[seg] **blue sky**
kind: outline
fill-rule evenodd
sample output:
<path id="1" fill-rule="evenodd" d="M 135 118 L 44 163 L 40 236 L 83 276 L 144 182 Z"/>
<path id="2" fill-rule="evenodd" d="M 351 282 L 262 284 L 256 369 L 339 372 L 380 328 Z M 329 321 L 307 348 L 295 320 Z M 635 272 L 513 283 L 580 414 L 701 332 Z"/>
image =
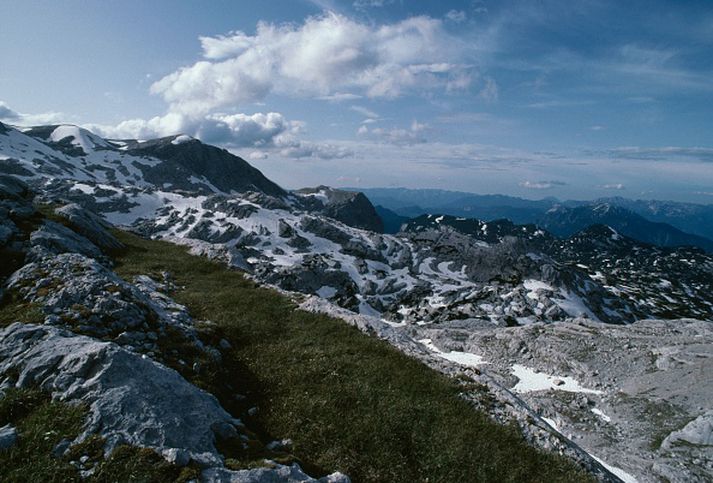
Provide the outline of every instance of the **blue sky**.
<path id="1" fill-rule="evenodd" d="M 2 1 L 3 23 L 0 34 L 0 119 L 13 124 L 68 122 L 84 125 L 106 136 L 146 138 L 184 132 L 234 151 L 288 188 L 312 185 L 429 187 L 539 198 L 549 196 L 577 199 L 616 196 L 713 202 L 713 4 L 709 1 L 410 1 L 406 0 L 232 1 Z"/>

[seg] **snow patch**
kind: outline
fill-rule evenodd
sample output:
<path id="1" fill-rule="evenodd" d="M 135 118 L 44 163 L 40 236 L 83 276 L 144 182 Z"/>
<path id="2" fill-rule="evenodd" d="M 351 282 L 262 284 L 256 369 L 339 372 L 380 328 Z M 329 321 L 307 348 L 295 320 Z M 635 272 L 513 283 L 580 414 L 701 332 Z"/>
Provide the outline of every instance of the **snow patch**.
<path id="1" fill-rule="evenodd" d="M 625 483 L 638 483 L 638 480 L 632 475 L 626 472 L 620 468 L 609 465 L 599 458 L 595 456 L 590 453 L 590 456 Z"/>
<path id="2" fill-rule="evenodd" d="M 484 364 L 487 364 L 482 356 L 470 353 L 458 351 L 443 352 L 434 345 L 431 339 L 422 339 L 417 341 L 422 344 L 437 355 L 442 358 L 461 365 L 471 367 L 477 367 Z"/>
<path id="3" fill-rule="evenodd" d="M 532 279 L 528 279 L 523 281 L 523 286 L 528 290 L 527 297 L 536 301 L 539 297 L 538 291 L 545 290 L 550 291 L 554 291 L 554 288 L 550 285 L 544 282 L 537 280 Z"/>
<path id="4" fill-rule="evenodd" d="M 578 381 L 571 377 L 563 376 L 555 376 L 537 372 L 533 369 L 516 363 L 512 368 L 512 374 L 520 380 L 511 390 L 518 393 L 525 393 L 537 391 L 553 390 L 557 390 L 569 392 L 599 394 L 602 394 L 602 391 L 582 387 Z"/>
<path id="5" fill-rule="evenodd" d="M 104 140 L 85 130 L 73 125 L 60 125 L 51 133 L 50 138 L 52 142 L 59 142 L 64 139 L 69 137 L 72 138 L 71 144 L 80 148 L 87 154 L 93 153 L 97 146 L 107 148 L 111 146 Z"/>
<path id="6" fill-rule="evenodd" d="M 604 412 L 597 408 L 593 408 L 592 407 L 591 412 L 598 416 L 603 420 L 606 422 L 611 422 L 611 417 L 605 414 Z"/>

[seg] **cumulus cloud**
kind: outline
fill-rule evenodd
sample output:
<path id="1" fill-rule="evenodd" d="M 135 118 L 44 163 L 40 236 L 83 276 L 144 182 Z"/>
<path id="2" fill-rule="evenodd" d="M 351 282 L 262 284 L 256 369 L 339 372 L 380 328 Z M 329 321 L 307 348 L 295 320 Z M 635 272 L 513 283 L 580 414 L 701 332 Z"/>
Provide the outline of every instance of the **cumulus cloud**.
<path id="1" fill-rule="evenodd" d="M 553 180 L 549 181 L 531 181 L 527 180 L 519 183 L 519 186 L 524 188 L 538 190 L 544 190 L 551 189 L 557 186 L 565 186 L 566 184 L 565 182 Z"/>
<path id="2" fill-rule="evenodd" d="M 31 114 L 21 113 L 11 108 L 4 102 L 0 100 L 0 121 L 5 121 L 9 123 L 25 126 L 59 123 L 68 116 L 57 112 L 51 112 L 36 114 Z"/>
<path id="3" fill-rule="evenodd" d="M 289 121 L 281 113 L 269 112 L 249 115 L 240 113 L 236 114 L 208 114 L 200 118 L 195 118 L 179 113 L 171 113 L 149 119 L 135 119 L 124 121 L 115 126 L 90 124 L 85 127 L 105 137 L 115 139 L 147 139 L 174 135 L 180 133 L 188 134 L 210 144 L 216 144 L 231 148 L 257 148 L 247 155 L 252 160 L 266 159 L 271 151 L 278 152 L 286 157 L 297 158 L 306 158 L 337 159 L 351 156 L 353 152 L 349 149 L 328 144 L 300 141 L 299 136 L 304 131 L 304 123 L 300 121 Z"/>
<path id="4" fill-rule="evenodd" d="M 623 190 L 625 189 L 625 185 L 621 183 L 613 183 L 609 184 L 605 184 L 598 186 L 603 189 L 614 190 Z"/>
<path id="5" fill-rule="evenodd" d="M 233 107 L 262 100 L 271 92 L 287 95 L 336 99 L 361 95 L 373 98 L 393 98 L 408 92 L 463 88 L 469 86 L 471 66 L 465 60 L 466 46 L 446 32 L 440 20 L 424 16 L 412 17 L 396 23 L 378 26 L 358 22 L 332 12 L 306 19 L 302 25 L 289 24 L 277 25 L 260 21 L 254 36 L 238 31 L 223 36 L 201 37 L 203 59 L 163 77 L 151 86 L 151 92 L 161 96 L 170 106 L 171 111 L 198 115 L 228 106 Z"/>
<path id="6" fill-rule="evenodd" d="M 231 147 L 266 147 L 274 145 L 277 138 L 288 133 L 298 133 L 301 128 L 301 123 L 287 121 L 282 114 L 274 112 L 249 114 L 210 114 L 200 118 L 194 118 L 178 113 L 171 113 L 146 120 L 142 119 L 135 119 L 123 121 L 116 126 L 88 125 L 90 129 L 106 137 L 113 138 L 122 138 L 143 139 L 166 136 L 183 133 L 199 138 L 205 142 L 225 145 Z"/>
<path id="7" fill-rule="evenodd" d="M 412 145 L 426 142 L 424 134 L 428 126 L 414 120 L 409 129 L 399 128 L 370 128 L 363 124 L 356 132 L 361 137 L 384 143 L 398 145 Z"/>
<path id="8" fill-rule="evenodd" d="M 335 145 L 327 143 L 316 143 L 304 141 L 300 141 L 292 145 L 284 148 L 279 151 L 282 156 L 298 159 L 307 158 L 316 158 L 329 160 L 332 159 L 340 159 L 354 157 L 354 152 L 350 149 L 344 146 Z"/>

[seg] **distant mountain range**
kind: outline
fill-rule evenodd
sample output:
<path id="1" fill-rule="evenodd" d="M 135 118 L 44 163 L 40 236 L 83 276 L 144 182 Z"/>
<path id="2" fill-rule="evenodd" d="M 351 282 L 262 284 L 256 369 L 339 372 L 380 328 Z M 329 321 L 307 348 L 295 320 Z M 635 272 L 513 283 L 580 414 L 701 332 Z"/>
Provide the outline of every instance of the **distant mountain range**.
<path id="1" fill-rule="evenodd" d="M 561 201 L 554 198 L 531 200 L 502 195 L 480 195 L 471 193 L 429 189 L 381 188 L 359 189 L 371 200 L 384 221 L 387 233 L 397 231 L 406 218 L 413 218 L 425 214 L 443 214 L 460 217 L 475 218 L 486 221 L 506 219 L 518 224 L 535 224 L 560 237 L 568 237 L 592 225 L 604 224 L 633 239 L 664 247 L 694 246 L 713 252 L 713 205 L 704 205 L 666 201 L 631 200 L 619 197 L 607 198 L 591 201 Z"/>

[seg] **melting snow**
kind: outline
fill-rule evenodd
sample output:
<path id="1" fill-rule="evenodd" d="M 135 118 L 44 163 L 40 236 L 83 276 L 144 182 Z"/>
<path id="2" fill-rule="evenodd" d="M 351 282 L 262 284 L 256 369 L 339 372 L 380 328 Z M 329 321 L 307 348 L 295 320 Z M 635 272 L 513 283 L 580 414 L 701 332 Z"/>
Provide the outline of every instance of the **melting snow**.
<path id="1" fill-rule="evenodd" d="M 523 286 L 528 290 L 527 297 L 535 300 L 539 298 L 537 292 L 540 290 L 554 291 L 553 287 L 546 283 L 538 280 L 528 279 L 523 282 Z"/>
<path id="2" fill-rule="evenodd" d="M 512 368 L 512 372 L 519 380 L 517 384 L 511 389 L 515 392 L 520 393 L 526 393 L 535 391 L 552 390 L 558 390 L 570 392 L 601 394 L 602 391 L 585 388 L 580 385 L 574 378 L 565 376 L 555 376 L 537 372 L 533 369 L 516 363 Z M 561 383 L 559 385 L 555 384 L 555 380 Z"/>
<path id="3" fill-rule="evenodd" d="M 632 475 L 617 467 L 609 465 L 599 458 L 595 456 L 590 453 L 590 456 L 597 461 L 609 471 L 615 475 L 625 483 L 638 483 L 638 480 Z"/>
<path id="4" fill-rule="evenodd" d="M 606 422 L 611 422 L 611 417 L 605 414 L 604 412 L 597 408 L 593 408 L 592 407 L 591 412 L 598 416 Z"/>
<path id="5" fill-rule="evenodd" d="M 461 365 L 472 367 L 477 367 L 483 364 L 487 364 L 482 356 L 470 353 L 458 351 L 443 352 L 434 345 L 431 339 L 422 339 L 418 341 L 438 356 L 442 358 Z"/>
<path id="6" fill-rule="evenodd" d="M 95 190 L 95 187 L 82 183 L 76 183 L 72 188 L 72 190 L 76 190 L 86 194 L 90 194 L 90 195 L 94 194 Z"/>
<path id="7" fill-rule="evenodd" d="M 541 417 L 542 421 L 543 420 L 555 430 L 558 432 L 560 432 L 559 427 L 555 420 L 550 418 L 545 417 Z"/>
<path id="8" fill-rule="evenodd" d="M 569 315 L 573 317 L 580 317 L 584 316 L 595 321 L 600 321 L 598 317 L 588 308 L 579 296 L 571 292 L 561 289 L 560 292 L 561 299 L 555 298 L 552 299 L 557 305 Z"/>
<path id="9" fill-rule="evenodd" d="M 71 143 L 76 146 L 81 147 L 86 154 L 91 154 L 96 146 L 109 147 L 109 145 L 102 139 L 76 126 L 68 125 L 60 125 L 51 133 L 50 138 L 53 142 L 58 142 L 68 137 L 73 138 Z"/>

